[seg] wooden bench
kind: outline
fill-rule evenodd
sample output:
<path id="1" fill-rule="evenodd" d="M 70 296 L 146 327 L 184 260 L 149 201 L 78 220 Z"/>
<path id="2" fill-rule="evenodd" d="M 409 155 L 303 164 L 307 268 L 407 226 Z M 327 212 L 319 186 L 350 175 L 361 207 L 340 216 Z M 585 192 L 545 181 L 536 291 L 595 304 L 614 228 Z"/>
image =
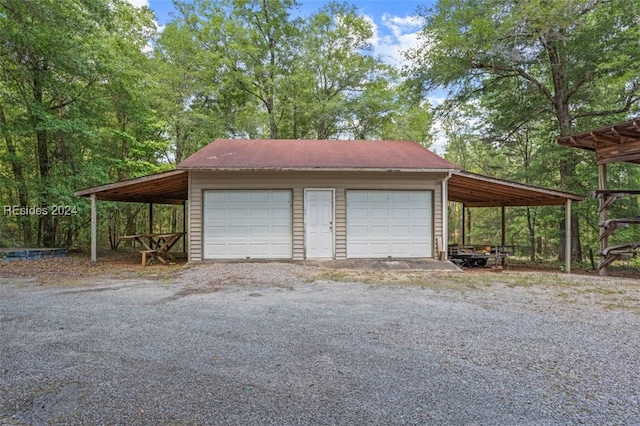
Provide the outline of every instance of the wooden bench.
<path id="1" fill-rule="evenodd" d="M 146 266 L 147 264 L 147 256 L 149 256 L 149 260 L 158 257 L 154 255 L 158 253 L 158 250 L 142 250 L 141 252 L 140 250 L 142 261 L 142 266 Z"/>
<path id="2" fill-rule="evenodd" d="M 608 247 L 600 253 L 601 259 L 597 269 L 600 269 L 606 267 L 616 260 L 620 260 L 624 256 L 632 256 L 636 254 L 636 250 L 640 249 L 640 241 L 632 243 L 619 245 L 617 246 Z"/>

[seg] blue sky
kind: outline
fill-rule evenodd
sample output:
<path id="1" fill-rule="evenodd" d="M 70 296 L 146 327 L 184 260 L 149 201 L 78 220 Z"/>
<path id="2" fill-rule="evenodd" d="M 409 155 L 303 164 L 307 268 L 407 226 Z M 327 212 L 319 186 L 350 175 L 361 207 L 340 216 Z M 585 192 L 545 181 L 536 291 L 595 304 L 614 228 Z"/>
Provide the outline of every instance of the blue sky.
<path id="1" fill-rule="evenodd" d="M 373 22 L 376 36 L 371 40 L 375 54 L 380 55 L 384 60 L 398 66 L 402 61 L 402 51 L 417 45 L 417 34 L 420 28 L 420 23 L 413 16 L 419 6 L 432 6 L 436 0 L 361 0 L 346 2 L 355 6 L 361 15 L 366 17 Z M 171 19 L 171 14 L 175 9 L 171 0 L 127 0 L 137 6 L 147 5 L 155 12 L 158 23 L 161 27 Z M 326 0 L 299 0 L 301 15 L 306 16 L 311 14 L 330 1 Z"/>

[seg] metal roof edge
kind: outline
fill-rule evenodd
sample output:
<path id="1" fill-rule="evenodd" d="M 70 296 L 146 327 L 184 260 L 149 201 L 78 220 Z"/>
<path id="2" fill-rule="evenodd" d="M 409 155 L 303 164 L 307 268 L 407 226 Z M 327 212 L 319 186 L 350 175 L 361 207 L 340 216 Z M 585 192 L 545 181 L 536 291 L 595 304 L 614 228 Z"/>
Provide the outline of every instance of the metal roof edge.
<path id="1" fill-rule="evenodd" d="M 461 170 L 456 168 L 373 168 L 341 167 L 253 167 L 222 167 L 218 168 L 214 167 L 181 167 L 177 170 L 188 171 L 219 171 L 223 172 L 244 171 L 268 171 L 272 172 L 289 171 L 314 171 L 323 172 L 332 171 L 341 172 L 345 171 L 364 172 L 408 172 L 431 173 L 435 172 L 440 173 L 455 172 Z"/>
<path id="2" fill-rule="evenodd" d="M 495 182 L 523 189 L 546 193 L 550 195 L 566 198 L 575 201 L 583 201 L 588 197 L 580 195 L 561 191 L 558 191 L 542 187 L 510 181 L 502 179 L 483 175 L 465 171 L 459 171 L 453 173 L 465 177 L 474 179 L 483 180 L 487 182 Z"/>
<path id="3" fill-rule="evenodd" d="M 74 192 L 74 196 L 79 197 L 92 195 L 91 194 L 118 187 L 141 183 L 150 180 L 159 179 L 187 173 L 187 170 L 179 170 L 175 169 L 170 171 L 156 173 L 135 178 L 119 181 L 79 190 Z"/>

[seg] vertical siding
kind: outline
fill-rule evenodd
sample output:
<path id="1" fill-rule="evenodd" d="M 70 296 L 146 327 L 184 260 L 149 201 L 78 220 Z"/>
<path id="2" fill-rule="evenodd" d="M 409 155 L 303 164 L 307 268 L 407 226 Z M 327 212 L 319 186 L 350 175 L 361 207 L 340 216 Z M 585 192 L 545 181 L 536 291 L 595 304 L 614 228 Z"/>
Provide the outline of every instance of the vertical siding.
<path id="1" fill-rule="evenodd" d="M 346 259 L 346 249 L 347 245 L 346 240 L 346 192 L 344 187 L 337 187 L 335 193 L 335 221 L 334 225 L 335 237 L 335 255 L 336 259 Z"/>
<path id="2" fill-rule="evenodd" d="M 297 186 L 293 188 L 292 198 L 293 220 L 293 241 L 292 245 L 293 255 L 293 259 L 298 260 L 302 260 L 305 258 L 304 235 L 304 190 L 302 186 Z"/>
<path id="3" fill-rule="evenodd" d="M 189 173 L 189 261 L 198 261 L 202 260 L 202 236 L 203 232 L 202 221 L 203 202 L 202 197 L 202 189 L 198 184 L 193 173 Z"/>
<path id="4" fill-rule="evenodd" d="M 433 236 L 432 247 L 435 247 L 435 237 L 442 237 L 442 198 L 441 183 L 444 173 L 381 173 L 359 172 L 221 172 L 193 171 L 189 173 L 189 207 L 188 211 L 189 257 L 191 261 L 202 261 L 203 207 L 203 191 L 210 189 L 288 189 L 292 191 L 293 259 L 300 260 L 305 257 L 304 240 L 304 188 L 335 188 L 335 255 L 337 259 L 346 259 L 346 190 L 351 189 L 412 190 L 431 190 L 433 194 Z"/>
<path id="5" fill-rule="evenodd" d="M 434 208 L 433 217 L 433 227 L 434 239 L 432 242 L 432 256 L 437 257 L 435 239 L 439 237 L 442 242 L 443 231 L 442 210 L 442 185 L 440 180 L 434 184 L 433 189 L 433 204 Z M 439 250 L 443 249 L 440 246 L 438 249 Z"/>

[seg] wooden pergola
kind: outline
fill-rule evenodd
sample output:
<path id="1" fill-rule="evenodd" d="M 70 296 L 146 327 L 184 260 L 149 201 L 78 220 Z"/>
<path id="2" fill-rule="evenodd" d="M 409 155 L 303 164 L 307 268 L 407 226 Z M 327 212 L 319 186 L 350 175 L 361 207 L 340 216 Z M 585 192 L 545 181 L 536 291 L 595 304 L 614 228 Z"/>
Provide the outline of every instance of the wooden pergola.
<path id="1" fill-rule="evenodd" d="M 558 138 L 556 142 L 560 145 L 587 150 L 595 152 L 599 175 L 598 190 L 593 192 L 593 196 L 599 199 L 599 221 L 600 233 L 599 237 L 600 251 L 599 274 L 604 276 L 608 274 L 607 267 L 614 261 L 627 254 L 633 254 L 640 246 L 640 242 L 634 242 L 611 247 L 608 244 L 608 239 L 611 234 L 621 227 L 631 225 L 640 224 L 640 218 L 620 219 L 608 219 L 608 208 L 618 199 L 623 197 L 639 195 L 640 189 L 636 188 L 628 189 L 609 189 L 607 183 L 607 164 L 615 162 L 624 162 L 640 164 L 640 118 L 635 118 L 630 120 L 605 127 Z"/>

